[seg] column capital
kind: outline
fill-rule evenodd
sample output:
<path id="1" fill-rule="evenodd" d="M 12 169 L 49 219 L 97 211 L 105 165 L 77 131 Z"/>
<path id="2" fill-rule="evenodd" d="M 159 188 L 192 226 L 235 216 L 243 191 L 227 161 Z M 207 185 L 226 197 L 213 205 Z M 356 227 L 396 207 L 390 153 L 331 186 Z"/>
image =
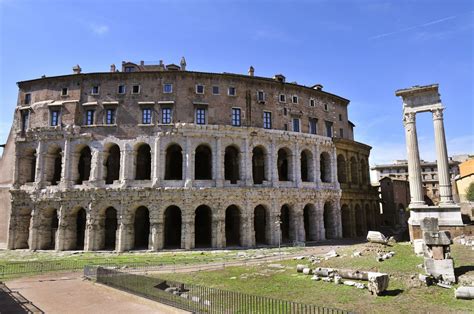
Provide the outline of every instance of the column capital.
<path id="1" fill-rule="evenodd" d="M 417 122 L 416 121 L 416 113 L 414 112 L 406 112 L 404 113 L 403 122 L 405 126 L 408 124 Z"/>
<path id="2" fill-rule="evenodd" d="M 437 108 L 432 110 L 431 111 L 433 116 L 433 120 L 442 120 L 443 118 L 443 110 L 445 109 L 441 108 Z"/>

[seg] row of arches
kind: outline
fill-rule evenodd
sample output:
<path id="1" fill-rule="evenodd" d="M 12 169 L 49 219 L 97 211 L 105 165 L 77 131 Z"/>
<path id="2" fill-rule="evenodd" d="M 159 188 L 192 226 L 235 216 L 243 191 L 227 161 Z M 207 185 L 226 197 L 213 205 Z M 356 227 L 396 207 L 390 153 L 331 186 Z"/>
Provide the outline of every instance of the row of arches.
<path id="1" fill-rule="evenodd" d="M 280 238 L 280 242 L 284 244 L 300 240 L 299 229 L 303 230 L 304 241 L 315 241 L 320 239 L 321 227 L 325 230 L 324 238 L 328 239 L 337 237 L 334 227 L 338 217 L 328 201 L 324 206 L 323 217 L 318 217 L 314 204 L 307 204 L 303 210 L 302 224 L 298 224 L 298 216 L 294 208 L 287 204 L 283 205 L 278 213 L 272 213 L 268 207 L 262 204 L 255 207 L 252 213 L 252 217 L 247 217 L 238 205 L 231 205 L 226 208 L 223 222 L 224 240 L 224 247 L 243 247 L 249 245 L 248 236 L 254 237 L 252 243 L 258 246 L 275 244 L 275 231 Z M 39 219 L 41 223 L 32 223 L 33 219 L 25 213 L 23 227 L 30 229 L 32 225 L 40 226 L 34 230 L 29 230 L 24 237 L 15 244 L 13 248 L 29 248 L 31 243 L 28 237 L 34 234 L 34 249 L 49 250 L 85 250 L 87 241 L 94 241 L 94 244 L 89 243 L 89 250 L 92 246 L 96 250 L 119 250 L 118 241 L 120 229 L 119 216 L 118 212 L 113 206 L 99 212 L 95 227 L 87 226 L 88 217 L 87 211 L 83 208 L 78 208 L 64 217 L 61 223 L 58 218 L 58 211 L 54 209 L 43 210 L 35 219 Z M 162 240 L 160 248 L 169 249 L 184 248 L 185 229 L 183 225 L 183 213 L 179 206 L 171 205 L 166 208 L 163 215 L 161 234 Z M 150 219 L 150 210 L 145 206 L 140 206 L 134 210 L 129 226 L 129 249 L 136 250 L 145 250 L 151 248 L 152 225 Z M 216 218 L 208 205 L 199 205 L 194 212 L 194 248 L 207 248 L 216 247 Z M 253 230 L 247 230 L 248 218 L 252 220 Z M 93 237 L 87 236 L 87 232 L 96 232 Z M 319 218 L 323 218 L 321 223 L 317 222 Z M 58 245 L 58 241 L 64 242 Z"/>
<path id="2" fill-rule="evenodd" d="M 356 236 L 358 237 L 365 236 L 368 230 L 376 230 L 378 225 L 378 217 L 380 214 L 378 211 L 377 207 L 372 207 L 366 203 L 364 209 L 360 204 L 356 204 L 352 207 L 344 203 L 341 207 L 341 215 L 342 233 L 343 237 L 347 238 Z"/>
<path id="3" fill-rule="evenodd" d="M 352 156 L 348 162 L 346 162 L 346 158 L 341 153 L 337 157 L 337 171 L 338 183 L 369 184 L 368 177 L 368 164 L 366 160 L 362 158 L 358 161 L 356 157 Z"/>

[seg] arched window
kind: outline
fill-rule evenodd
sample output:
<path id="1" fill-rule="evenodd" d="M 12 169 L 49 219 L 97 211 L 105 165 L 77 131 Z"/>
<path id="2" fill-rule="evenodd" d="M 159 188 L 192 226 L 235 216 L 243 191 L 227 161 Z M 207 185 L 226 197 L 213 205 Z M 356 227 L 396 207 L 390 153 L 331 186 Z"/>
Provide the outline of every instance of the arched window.
<path id="1" fill-rule="evenodd" d="M 262 147 L 258 146 L 253 149 L 252 156 L 252 172 L 254 184 L 262 184 L 266 179 L 266 166 L 265 161 L 266 157 L 266 153 Z"/>
<path id="2" fill-rule="evenodd" d="M 50 146 L 45 157 L 45 181 L 50 183 L 52 185 L 57 185 L 61 179 L 62 165 L 62 151 L 60 147 L 54 145 Z"/>
<path id="3" fill-rule="evenodd" d="M 105 183 L 108 184 L 113 184 L 114 180 L 119 180 L 120 176 L 120 155 L 121 155 L 119 146 L 115 144 L 111 145 L 106 153 L 106 158 L 105 167 L 106 171 L 105 176 Z"/>
<path id="4" fill-rule="evenodd" d="M 20 158 L 18 162 L 19 168 L 19 184 L 23 184 L 35 181 L 36 167 L 36 151 L 33 149 L 26 149 Z"/>
<path id="5" fill-rule="evenodd" d="M 195 180 L 212 180 L 212 154 L 211 150 L 208 146 L 204 145 L 200 145 L 196 148 L 195 155 Z"/>
<path id="6" fill-rule="evenodd" d="M 91 167 L 91 158 L 92 160 L 91 151 L 89 147 L 90 146 L 84 146 L 81 150 L 80 152 L 78 164 L 78 177 L 76 181 L 77 184 L 81 184 L 85 181 L 89 181 L 90 177 Z"/>
<path id="7" fill-rule="evenodd" d="M 331 182 L 331 163 L 329 154 L 327 152 L 323 152 L 320 156 L 320 167 L 321 181 L 327 183 Z"/>
<path id="8" fill-rule="evenodd" d="M 340 155 L 337 156 L 337 166 L 338 182 L 341 183 L 347 183 L 346 165 L 346 161 L 344 156 L 340 154 Z"/>
<path id="9" fill-rule="evenodd" d="M 229 146 L 225 148 L 224 164 L 225 176 L 225 180 L 229 180 L 232 184 L 236 184 L 239 179 L 240 175 L 239 174 L 239 161 L 240 163 L 239 153 L 238 149 L 233 146 Z"/>
<path id="10" fill-rule="evenodd" d="M 182 173 L 183 163 L 182 148 L 177 144 L 173 144 L 168 147 L 166 151 L 165 172 L 165 180 L 182 180 Z"/>
<path id="11" fill-rule="evenodd" d="M 301 153 L 301 161 L 300 165 L 301 175 L 301 180 L 304 182 L 310 182 L 314 181 L 313 176 L 313 162 L 312 153 L 308 150 L 303 150 Z"/>
<path id="12" fill-rule="evenodd" d="M 135 179 L 138 180 L 150 180 L 151 178 L 151 149 L 149 145 L 147 144 L 142 144 L 140 145 L 139 145 L 136 151 L 136 164 Z"/>
<path id="13" fill-rule="evenodd" d="M 351 157 L 350 161 L 351 173 L 351 183 L 356 184 L 360 183 L 359 182 L 358 173 L 358 168 L 357 161 L 355 157 Z"/>
<path id="14" fill-rule="evenodd" d="M 278 173 L 279 181 L 290 181 L 291 179 L 291 152 L 286 148 L 282 148 L 278 150 L 278 156 L 277 161 Z"/>

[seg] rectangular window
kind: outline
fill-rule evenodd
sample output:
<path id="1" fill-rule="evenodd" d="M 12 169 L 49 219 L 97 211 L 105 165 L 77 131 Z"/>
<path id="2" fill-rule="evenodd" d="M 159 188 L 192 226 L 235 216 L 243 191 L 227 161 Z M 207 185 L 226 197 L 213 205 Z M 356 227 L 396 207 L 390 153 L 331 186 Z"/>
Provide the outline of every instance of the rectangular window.
<path id="1" fill-rule="evenodd" d="M 339 114 L 339 121 L 342 121 L 342 114 Z"/>
<path id="2" fill-rule="evenodd" d="M 342 131 L 344 131 L 341 127 L 339 130 L 340 135 L 339 133 L 340 137 L 340 138 L 344 138 L 344 132 Z"/>
<path id="3" fill-rule="evenodd" d="M 236 91 L 235 87 L 229 87 L 228 90 L 228 95 L 230 96 L 234 96 L 236 95 Z"/>
<path id="4" fill-rule="evenodd" d="M 94 112 L 96 111 L 92 110 L 86 110 L 85 123 L 87 125 L 93 125 L 94 123 Z"/>
<path id="5" fill-rule="evenodd" d="M 92 87 L 91 92 L 92 95 L 98 95 L 99 93 L 100 88 L 98 87 L 100 86 L 96 85 Z"/>
<path id="6" fill-rule="evenodd" d="M 295 104 L 299 103 L 298 102 L 298 96 L 294 95 L 292 98 L 292 102 Z"/>
<path id="7" fill-rule="evenodd" d="M 285 117 L 287 114 L 287 108 L 283 108 L 283 113 Z"/>
<path id="8" fill-rule="evenodd" d="M 330 110 L 328 108 L 328 104 L 324 104 L 324 110 L 326 111 Z"/>
<path id="9" fill-rule="evenodd" d="M 332 137 L 332 133 L 333 135 L 332 129 L 333 123 L 328 121 L 325 121 L 326 129 L 326 136 L 331 137 Z"/>
<path id="10" fill-rule="evenodd" d="M 172 113 L 172 109 L 170 108 L 162 108 L 162 119 L 161 123 L 164 124 L 169 124 L 171 123 Z"/>
<path id="11" fill-rule="evenodd" d="M 241 109 L 239 108 L 232 108 L 232 125 L 235 126 L 241 126 Z"/>
<path id="12" fill-rule="evenodd" d="M 288 131 L 288 124 L 285 123 L 284 126 L 284 130 L 287 131 Z"/>
<path id="13" fill-rule="evenodd" d="M 197 108 L 196 111 L 196 124 L 200 124 L 201 125 L 206 124 L 206 119 L 205 115 L 206 111 L 204 108 Z"/>
<path id="14" fill-rule="evenodd" d="M 310 118 L 309 121 L 309 133 L 312 134 L 317 134 L 317 119 L 313 118 Z"/>
<path id="15" fill-rule="evenodd" d="M 60 110 L 56 109 L 50 111 L 50 126 L 58 126 L 59 124 L 60 114 Z"/>
<path id="16" fill-rule="evenodd" d="M 293 131 L 296 132 L 300 132 L 300 119 L 298 118 L 293 118 Z"/>
<path id="17" fill-rule="evenodd" d="M 260 102 L 265 102 L 265 93 L 262 91 L 258 91 L 257 94 L 257 101 Z"/>
<path id="18" fill-rule="evenodd" d="M 142 124 L 151 124 L 152 122 L 152 110 L 149 108 L 143 108 L 142 111 Z"/>
<path id="19" fill-rule="evenodd" d="M 272 112 L 268 112 L 266 110 L 263 114 L 263 128 L 267 129 L 271 129 L 272 128 L 271 113 Z"/>
<path id="20" fill-rule="evenodd" d="M 24 132 L 28 129 L 29 123 L 29 112 L 28 110 L 25 110 L 21 111 L 21 131 Z"/>
<path id="21" fill-rule="evenodd" d="M 280 94 L 279 97 L 279 101 L 284 103 L 285 101 L 286 103 L 286 95 L 284 94 Z"/>
<path id="22" fill-rule="evenodd" d="M 314 99 L 310 99 L 310 103 L 309 103 L 311 107 L 314 107 L 315 105 L 315 100 Z"/>
<path id="23" fill-rule="evenodd" d="M 165 83 L 163 86 L 163 93 L 172 93 L 173 91 L 173 85 L 169 83 Z"/>
<path id="24" fill-rule="evenodd" d="M 196 94 L 204 94 L 204 86 L 199 84 L 197 85 L 196 86 Z"/>
<path id="25" fill-rule="evenodd" d="M 118 88 L 118 94 L 125 94 L 126 89 L 125 85 L 119 85 Z"/>
<path id="26" fill-rule="evenodd" d="M 219 86 L 213 86 L 212 89 L 213 94 L 215 95 L 219 95 L 220 91 L 219 90 Z"/>
<path id="27" fill-rule="evenodd" d="M 68 94 L 68 88 L 62 88 L 61 95 L 63 96 L 67 96 Z"/>
<path id="28" fill-rule="evenodd" d="M 132 94 L 139 94 L 140 92 L 140 85 L 133 85 L 132 88 Z"/>
<path id="29" fill-rule="evenodd" d="M 135 67 L 134 67 L 129 66 L 125 67 L 125 72 L 134 72 L 135 71 Z"/>
<path id="30" fill-rule="evenodd" d="M 116 119 L 115 109 L 114 109 L 108 108 L 110 109 L 106 109 L 105 123 L 108 125 L 112 125 L 116 124 L 115 117 Z"/>
<path id="31" fill-rule="evenodd" d="M 26 93 L 24 99 L 24 104 L 30 104 L 31 102 L 31 95 L 30 93 Z"/>

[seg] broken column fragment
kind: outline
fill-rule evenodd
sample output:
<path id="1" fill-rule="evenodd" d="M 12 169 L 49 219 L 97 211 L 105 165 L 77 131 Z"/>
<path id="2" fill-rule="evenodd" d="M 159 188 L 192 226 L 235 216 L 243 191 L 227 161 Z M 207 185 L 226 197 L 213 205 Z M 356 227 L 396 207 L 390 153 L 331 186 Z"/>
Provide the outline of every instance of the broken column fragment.
<path id="1" fill-rule="evenodd" d="M 367 241 L 370 242 L 375 243 L 386 244 L 388 243 L 388 239 L 380 232 L 376 231 L 368 231 L 367 237 Z"/>

